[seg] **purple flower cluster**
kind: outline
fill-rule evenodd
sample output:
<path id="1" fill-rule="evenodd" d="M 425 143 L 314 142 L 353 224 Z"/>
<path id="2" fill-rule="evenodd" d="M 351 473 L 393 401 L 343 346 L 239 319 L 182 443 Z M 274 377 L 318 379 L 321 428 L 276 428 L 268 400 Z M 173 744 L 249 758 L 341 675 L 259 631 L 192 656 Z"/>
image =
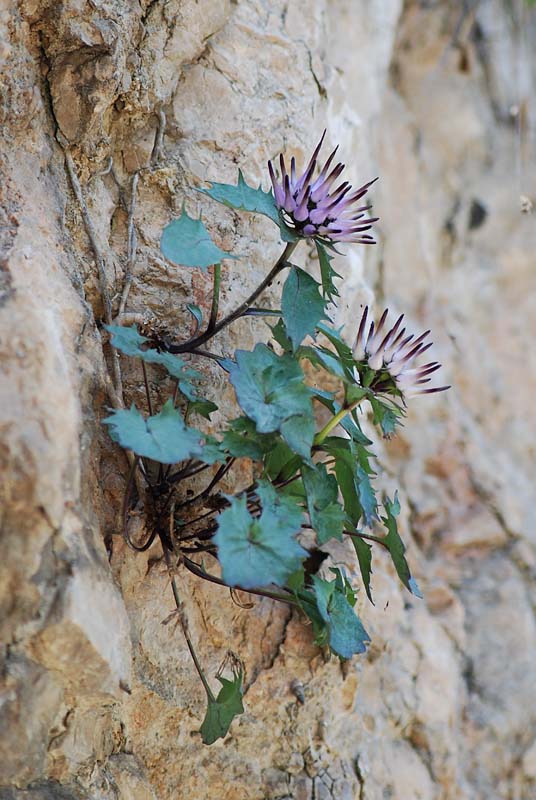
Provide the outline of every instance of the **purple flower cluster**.
<path id="1" fill-rule="evenodd" d="M 318 176 L 314 178 L 318 155 L 324 140 L 325 130 L 303 174 L 297 178 L 295 158 L 291 158 L 290 175 L 286 168 L 284 157 L 280 154 L 280 182 L 278 182 L 272 163 L 268 161 L 268 166 L 276 204 L 286 221 L 296 234 L 306 238 L 318 238 L 335 242 L 351 242 L 365 244 L 375 244 L 372 236 L 365 234 L 379 218 L 366 217 L 366 212 L 372 207 L 368 205 L 356 205 L 377 178 L 354 191 L 347 181 L 339 184 L 336 188 L 332 188 L 344 169 L 344 164 L 340 163 L 331 168 L 338 146 L 334 149 Z"/>
<path id="2" fill-rule="evenodd" d="M 404 315 L 400 315 L 393 326 L 388 331 L 386 323 L 389 310 L 384 311 L 377 325 L 372 320 L 368 326 L 368 305 L 362 315 L 354 348 L 354 356 L 357 362 L 362 362 L 369 368 L 378 373 L 371 385 L 372 389 L 379 392 L 384 391 L 388 393 L 391 388 L 396 388 L 405 399 L 415 395 L 445 391 L 450 386 L 429 387 L 425 386 L 431 381 L 430 375 L 438 370 L 441 365 L 437 362 L 430 362 L 418 367 L 413 366 L 413 361 L 432 346 L 432 342 L 425 342 L 431 331 L 426 331 L 416 338 L 412 334 L 405 336 L 406 328 L 401 328 Z"/>

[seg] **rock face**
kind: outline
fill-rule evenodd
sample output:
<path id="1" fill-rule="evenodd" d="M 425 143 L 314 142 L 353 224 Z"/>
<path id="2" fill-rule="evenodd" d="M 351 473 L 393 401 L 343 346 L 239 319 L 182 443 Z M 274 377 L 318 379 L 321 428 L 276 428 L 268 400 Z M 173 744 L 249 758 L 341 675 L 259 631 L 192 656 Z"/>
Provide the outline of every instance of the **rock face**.
<path id="1" fill-rule="evenodd" d="M 381 0 L 241 1 L 3 0 L 0 20 L 1 98 L 0 215 L 0 519 L 3 549 L 0 567 L 1 717 L 0 799 L 4 800 L 189 799 L 524 800 L 536 796 L 536 668 L 534 487 L 534 341 L 536 337 L 535 220 L 534 101 L 536 12 L 521 3 L 385 2 Z M 179 576 L 189 625 L 209 675 L 213 676 L 228 647 L 239 651 L 247 666 L 246 714 L 235 722 L 226 740 L 206 749 L 197 735 L 205 700 L 179 629 L 161 624 L 174 608 L 157 545 L 142 555 L 128 550 L 116 532 L 127 465 L 99 424 L 107 409 L 98 269 L 66 168 L 67 152 L 79 178 L 115 308 L 127 265 L 128 211 L 135 174 L 137 250 L 127 312 L 158 320 L 179 335 L 187 331 L 184 303 L 206 304 L 207 277 L 166 264 L 157 248 L 162 228 L 181 207 L 202 211 L 219 245 L 245 255 L 225 272 L 223 304 L 229 308 L 244 296 L 279 254 L 272 227 L 215 207 L 187 189 L 207 179 L 234 180 L 239 166 L 250 179 L 267 183 L 265 161 L 282 150 L 305 157 L 326 125 L 356 183 L 381 175 L 373 196 L 381 240 L 373 251 L 355 247 L 335 265 L 344 278 L 338 323 L 351 329 L 364 299 L 405 312 L 415 328 L 431 327 L 452 391 L 413 403 L 402 435 L 377 447 L 381 484 L 402 489 L 403 533 L 425 601 L 406 595 L 379 553 L 374 574 L 375 607 L 363 603 L 361 614 L 374 641 L 368 654 L 345 665 L 324 661 L 303 621 L 266 599 L 247 611 L 232 603 L 225 590 Z M 220 337 L 222 352 L 252 345 L 262 328 L 242 322 Z M 217 397 L 232 408 L 232 394 L 216 371 L 205 370 Z M 140 379 L 125 366 L 126 395 L 136 400 Z M 303 686 L 302 704 L 290 688 Z"/>

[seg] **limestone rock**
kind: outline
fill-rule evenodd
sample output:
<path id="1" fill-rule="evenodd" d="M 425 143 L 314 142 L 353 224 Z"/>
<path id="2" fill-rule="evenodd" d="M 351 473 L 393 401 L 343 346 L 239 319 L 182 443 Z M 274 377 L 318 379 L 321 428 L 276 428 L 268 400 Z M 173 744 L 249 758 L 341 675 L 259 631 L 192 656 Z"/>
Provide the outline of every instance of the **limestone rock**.
<path id="1" fill-rule="evenodd" d="M 536 10 L 492 0 L 481 4 L 323 0 L 303 4 L 181 0 L 123 3 L 113 0 L 4 0 L 0 17 L 0 523 L 3 548 L 0 569 L 0 800 L 201 800 L 270 800 L 324 798 L 375 800 L 527 800 L 535 794 L 536 666 L 533 406 L 536 387 L 532 360 L 536 314 L 534 215 L 520 213 L 520 195 L 534 196 L 534 115 Z M 158 246 L 162 228 L 185 204 L 191 214 L 201 212 L 219 246 L 240 252 L 243 259 L 224 268 L 222 310 L 238 304 L 280 254 L 272 223 L 217 207 L 190 189 L 210 180 L 234 181 L 239 167 L 248 179 L 267 187 L 266 160 L 283 150 L 303 160 L 326 125 L 329 144 L 339 143 L 352 183 L 382 176 L 371 195 L 380 220 L 376 249 L 352 248 L 334 264 L 343 277 L 338 323 L 350 339 L 364 301 L 405 313 L 412 329 L 431 327 L 450 393 L 413 401 L 401 436 L 377 446 L 380 485 L 401 490 L 403 538 L 426 600 L 419 601 L 402 590 L 384 553 L 376 554 L 373 579 L 375 607 L 359 597 L 360 614 L 373 639 L 369 652 L 345 665 L 325 660 L 300 617 L 266 598 L 242 609 L 223 590 L 178 571 L 178 583 L 193 639 L 211 682 L 228 648 L 239 652 L 246 666 L 245 714 L 234 722 L 227 738 L 206 749 L 198 736 L 206 701 L 183 640 L 158 545 L 139 555 L 127 548 L 118 532 L 128 464 L 99 423 L 107 413 L 102 305 L 94 256 L 66 170 L 64 147 L 73 157 L 115 305 L 126 277 L 128 211 L 135 174 L 137 251 L 127 312 L 181 336 L 189 331 L 188 301 L 208 310 L 209 277 L 165 263 Z M 263 323 L 245 319 L 222 335 L 218 344 L 226 355 L 267 335 Z M 224 415 L 233 408 L 233 394 L 217 366 L 201 364 Z M 142 378 L 125 358 L 121 361 L 128 399 L 143 402 Z M 331 553 L 359 580 L 351 551 L 336 545 Z"/>

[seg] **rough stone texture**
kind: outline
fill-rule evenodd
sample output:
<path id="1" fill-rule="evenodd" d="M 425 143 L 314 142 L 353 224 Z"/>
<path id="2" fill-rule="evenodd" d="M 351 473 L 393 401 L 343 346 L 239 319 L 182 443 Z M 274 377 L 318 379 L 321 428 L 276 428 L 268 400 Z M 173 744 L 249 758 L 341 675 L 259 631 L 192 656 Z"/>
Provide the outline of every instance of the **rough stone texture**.
<path id="1" fill-rule="evenodd" d="M 534 488 L 534 340 L 536 335 L 535 216 L 520 213 L 520 198 L 534 193 L 535 14 L 523 5 L 489 0 L 473 3 L 364 0 L 313 0 L 309 3 L 190 0 L 123 2 L 119 0 L 3 0 L 0 5 L 1 119 L 0 200 L 0 515 L 3 555 L 0 567 L 1 717 L 0 798 L 4 800 L 147 800 L 157 798 L 397 800 L 525 800 L 536 795 L 536 665 Z M 336 266 L 345 279 L 339 323 L 352 327 L 364 299 L 405 311 L 413 325 L 434 330 L 435 346 L 453 388 L 448 395 L 414 402 L 401 437 L 377 447 L 382 484 L 401 487 L 403 536 L 426 599 L 418 602 L 403 592 L 380 552 L 374 575 L 376 606 L 362 605 L 362 615 L 374 641 L 368 654 L 343 667 L 323 660 L 303 622 L 266 599 L 249 611 L 232 604 L 225 591 L 179 576 L 189 623 L 207 671 L 213 676 L 228 646 L 240 652 L 247 666 L 246 714 L 234 723 L 229 738 L 207 749 L 198 736 L 204 700 L 179 629 L 163 622 L 174 607 L 157 546 L 137 556 L 116 535 L 126 464 L 98 425 L 106 409 L 97 271 L 56 136 L 73 155 L 103 253 L 111 294 L 121 290 L 126 254 L 126 212 L 132 175 L 138 170 L 138 253 L 128 311 L 158 317 L 169 330 L 186 332 L 185 301 L 205 303 L 207 276 L 172 268 L 158 253 L 159 232 L 183 202 L 185 188 L 211 178 L 233 180 L 240 166 L 248 178 L 266 181 L 265 160 L 283 149 L 304 156 L 327 123 L 330 142 L 338 142 L 355 182 L 382 175 L 374 194 L 380 241 L 374 251 L 354 248 Z M 245 256 L 226 271 L 223 304 L 228 308 L 244 296 L 279 251 L 270 224 L 224 211 L 189 193 L 186 207 L 203 210 L 218 243 Z M 252 327 L 244 321 L 220 338 L 222 353 L 253 342 Z M 218 373 L 204 366 L 218 396 L 230 410 L 233 397 Z M 125 368 L 125 385 L 136 400 L 139 377 Z M 166 123 L 162 149 L 155 138 L 163 111 Z M 341 547 L 332 556 L 352 568 L 351 556 Z M 304 705 L 290 691 L 295 680 L 303 683 Z"/>

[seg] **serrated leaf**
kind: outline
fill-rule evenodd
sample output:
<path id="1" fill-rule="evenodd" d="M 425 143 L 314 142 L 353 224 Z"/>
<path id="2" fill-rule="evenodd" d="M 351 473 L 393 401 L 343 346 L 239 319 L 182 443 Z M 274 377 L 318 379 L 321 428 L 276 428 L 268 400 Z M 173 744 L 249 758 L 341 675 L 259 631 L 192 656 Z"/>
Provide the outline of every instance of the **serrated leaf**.
<path id="1" fill-rule="evenodd" d="M 215 700 L 209 697 L 206 714 L 200 730 L 204 744 L 210 745 L 220 738 L 225 737 L 235 716 L 244 713 L 242 698 L 242 683 L 243 675 L 241 670 L 232 681 L 218 675 L 217 678 L 222 686 Z"/>
<path id="2" fill-rule="evenodd" d="M 366 525 L 370 527 L 378 517 L 377 512 L 377 503 L 375 493 L 370 482 L 369 476 L 362 466 L 358 466 L 356 470 L 355 477 L 357 483 L 359 500 Z"/>
<path id="3" fill-rule="evenodd" d="M 259 433 L 269 433 L 279 430 L 298 454 L 306 458 L 310 458 L 310 450 L 314 436 L 314 421 L 312 415 L 311 392 L 305 385 L 303 373 L 297 361 L 289 355 L 278 356 L 264 344 L 257 344 L 253 351 L 236 351 L 236 364 L 230 368 L 230 379 L 235 389 L 238 402 L 246 414 L 256 422 Z M 288 422 L 295 417 L 294 423 Z"/>
<path id="4" fill-rule="evenodd" d="M 316 532 L 319 545 L 323 544 L 331 538 L 341 539 L 345 517 L 345 513 L 338 501 L 338 486 L 336 478 L 332 475 L 327 473 L 326 467 L 321 463 L 312 468 L 304 465 L 301 470 L 303 481 L 307 496 L 307 505 L 312 527 Z"/>
<path id="5" fill-rule="evenodd" d="M 231 456 L 238 457 L 246 457 L 254 460 L 261 461 L 265 455 L 272 452 L 278 443 L 278 438 L 276 434 L 262 434 L 257 431 L 254 421 L 246 417 L 241 417 L 232 421 L 229 428 L 225 433 L 223 437 L 222 446 Z"/>
<path id="6" fill-rule="evenodd" d="M 262 506 L 260 517 L 253 517 L 247 509 L 247 498 L 230 498 L 230 506 L 220 514 L 214 540 L 218 548 L 218 557 L 222 567 L 223 578 L 227 584 L 245 589 L 265 586 L 272 583 L 283 586 L 290 575 L 299 568 L 307 553 L 294 538 L 301 526 L 302 509 L 293 499 L 277 493 L 272 485 L 265 481 L 259 481 L 256 491 Z"/>
<path id="7" fill-rule="evenodd" d="M 423 596 L 416 582 L 412 576 L 408 565 L 404 555 L 406 548 L 398 532 L 396 518 L 400 512 L 400 505 L 396 493 L 393 503 L 386 496 L 384 505 L 386 516 L 381 518 L 388 530 L 388 534 L 383 540 L 389 551 L 398 576 L 405 587 L 413 594 L 421 599 Z"/>
<path id="8" fill-rule="evenodd" d="M 278 343 L 285 353 L 293 353 L 292 343 L 288 337 L 286 331 L 284 323 L 282 319 L 279 319 L 275 326 L 269 326 L 272 332 L 274 340 Z"/>
<path id="9" fill-rule="evenodd" d="M 208 420 L 210 420 L 210 415 L 218 410 L 218 406 L 213 402 L 205 398 L 200 398 L 198 397 L 188 402 L 188 414 L 196 413 Z"/>
<path id="10" fill-rule="evenodd" d="M 332 257 L 327 252 L 324 245 L 320 242 L 316 240 L 316 245 L 319 261 L 322 284 L 323 294 L 330 302 L 335 297 L 340 295 L 334 283 L 334 278 L 340 278 L 341 276 L 335 271 L 331 265 Z"/>
<path id="11" fill-rule="evenodd" d="M 245 181 L 242 173 L 239 169 L 237 185 L 212 182 L 209 189 L 198 189 L 198 191 L 227 206 L 234 209 L 263 214 L 279 226 L 279 213 L 271 190 L 265 193 L 260 186 L 256 189 L 250 186 Z"/>
<path id="12" fill-rule="evenodd" d="M 192 369 L 179 357 L 168 353 L 160 352 L 154 349 L 142 349 L 141 345 L 150 341 L 145 337 L 139 334 L 136 326 L 127 327 L 110 325 L 104 327 L 112 334 L 111 344 L 127 356 L 140 358 L 145 362 L 163 366 L 172 376 L 178 379 L 180 391 L 190 400 L 196 399 L 196 393 L 191 381 L 203 378 L 202 374 Z"/>
<path id="13" fill-rule="evenodd" d="M 305 271 L 297 267 L 292 267 L 288 275 L 283 288 L 281 306 L 286 332 L 293 345 L 295 351 L 306 336 L 314 333 L 317 323 L 325 317 L 325 302 L 318 290 L 318 283 Z"/>
<path id="14" fill-rule="evenodd" d="M 138 455 L 146 457 L 163 464 L 173 464 L 194 456 L 200 456 L 202 451 L 202 436 L 199 431 L 187 427 L 181 415 L 173 406 L 172 400 L 167 400 L 160 413 L 145 419 L 134 405 L 129 409 L 114 410 L 110 416 L 103 420 L 103 424 L 109 425 L 112 438 Z"/>
<path id="15" fill-rule="evenodd" d="M 372 547 L 368 543 L 358 536 L 352 536 L 352 542 L 357 556 L 361 574 L 366 593 L 371 603 L 373 602 L 370 586 L 370 581 L 372 570 L 371 566 L 372 562 Z"/>
<path id="16" fill-rule="evenodd" d="M 370 482 L 369 473 L 368 454 L 364 447 L 350 440 L 342 440 L 335 437 L 331 437 L 324 441 L 322 446 L 324 450 L 335 457 L 335 473 L 343 497 L 345 511 L 353 525 L 357 526 L 362 517 L 369 526 L 377 517 L 377 505 L 374 491 Z"/>
<path id="17" fill-rule="evenodd" d="M 315 575 L 313 579 L 317 606 L 319 613 L 326 626 L 327 641 L 331 649 L 342 658 L 347 659 L 356 654 L 365 652 L 370 638 L 348 599 L 347 590 L 341 591 L 337 578 L 330 583 Z"/>
<path id="18" fill-rule="evenodd" d="M 276 206 L 272 191 L 265 192 L 260 186 L 256 189 L 248 185 L 245 181 L 240 170 L 237 185 L 212 182 L 210 189 L 197 189 L 201 192 L 209 196 L 213 199 L 231 208 L 262 214 L 272 220 L 279 227 L 282 240 L 288 242 L 296 241 L 299 237 L 295 233 L 285 222 Z"/>
<path id="19" fill-rule="evenodd" d="M 373 410 L 373 423 L 380 426 L 384 436 L 388 438 L 394 434 L 397 426 L 400 422 L 399 417 L 404 415 L 403 409 L 396 406 L 387 405 L 373 396 L 369 396 L 369 401 Z"/>
<path id="20" fill-rule="evenodd" d="M 234 259 L 238 257 L 222 250 L 213 243 L 209 233 L 200 219 L 191 218 L 183 208 L 181 216 L 167 225 L 163 232 L 160 246 L 162 252 L 166 258 L 175 264 L 188 267 L 196 267 L 205 270 L 210 266 L 218 263 L 227 258 Z"/>
<path id="21" fill-rule="evenodd" d="M 267 454 L 265 460 L 265 474 L 273 481 L 277 480 L 285 481 L 293 476 L 299 468 L 302 462 L 301 457 L 296 455 L 285 441 L 279 440 L 273 448 Z"/>

